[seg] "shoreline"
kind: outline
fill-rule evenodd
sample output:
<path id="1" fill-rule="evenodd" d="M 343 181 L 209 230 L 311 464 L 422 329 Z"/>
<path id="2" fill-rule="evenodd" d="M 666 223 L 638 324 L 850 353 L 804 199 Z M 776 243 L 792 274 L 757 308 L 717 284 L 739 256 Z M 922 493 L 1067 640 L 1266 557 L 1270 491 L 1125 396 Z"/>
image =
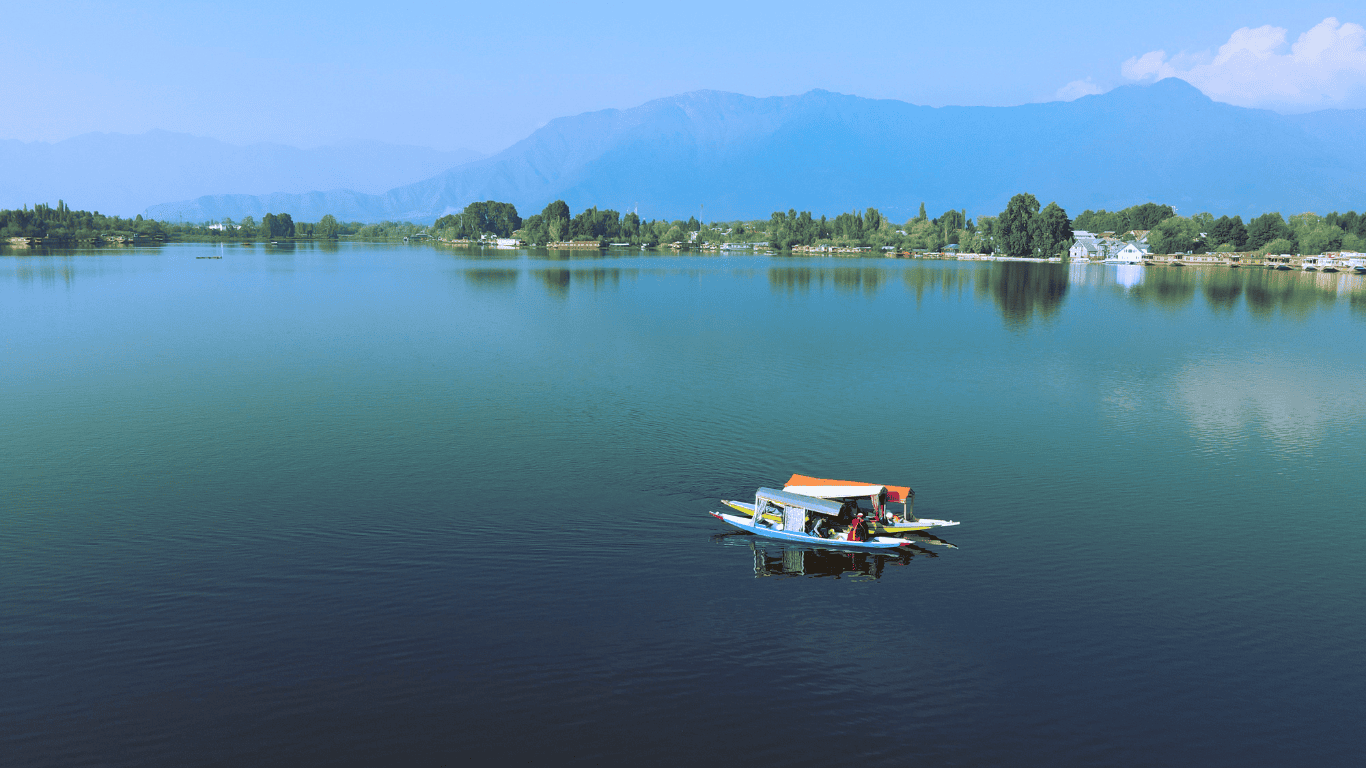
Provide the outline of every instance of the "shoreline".
<path id="1" fill-rule="evenodd" d="M 1318 255 L 1268 254 L 1264 256 L 1248 253 L 1147 256 L 1136 262 L 1122 264 L 1097 260 L 1056 257 L 1012 257 L 993 254 L 938 252 L 877 251 L 870 247 L 818 246 L 798 246 L 786 251 L 740 243 L 695 245 L 674 243 L 651 245 L 579 241 L 556 242 L 540 246 L 523 244 L 509 245 L 487 242 L 397 238 L 355 239 L 292 238 L 284 240 L 194 240 L 172 239 L 161 236 L 112 236 L 92 239 L 58 239 L 27 237 L 0 238 L 0 255 L 49 250 L 90 250 L 177 245 L 291 246 L 307 244 L 336 246 L 345 243 L 420 245 L 486 250 L 517 250 L 524 249 L 598 251 L 670 252 L 674 254 L 798 256 L 849 259 L 877 258 L 952 261 L 1021 262 L 1078 265 L 1196 267 L 1242 268 L 1327 274 L 1366 274 L 1366 258 L 1358 254 L 1353 257 L 1342 256 L 1340 252 Z"/>

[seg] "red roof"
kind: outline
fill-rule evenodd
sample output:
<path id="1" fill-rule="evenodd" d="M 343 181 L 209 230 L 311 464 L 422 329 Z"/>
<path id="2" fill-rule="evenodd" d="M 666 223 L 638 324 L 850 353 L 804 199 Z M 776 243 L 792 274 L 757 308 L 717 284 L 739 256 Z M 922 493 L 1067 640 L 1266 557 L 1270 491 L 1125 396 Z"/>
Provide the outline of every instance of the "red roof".
<path id="1" fill-rule="evenodd" d="M 909 487 L 888 485 L 879 483 L 872 483 L 825 479 L 811 477 L 798 474 L 794 474 L 787 482 L 786 486 L 874 486 L 881 485 L 887 489 L 887 498 L 888 502 L 903 503 L 909 498 L 913 498 L 914 492 Z"/>

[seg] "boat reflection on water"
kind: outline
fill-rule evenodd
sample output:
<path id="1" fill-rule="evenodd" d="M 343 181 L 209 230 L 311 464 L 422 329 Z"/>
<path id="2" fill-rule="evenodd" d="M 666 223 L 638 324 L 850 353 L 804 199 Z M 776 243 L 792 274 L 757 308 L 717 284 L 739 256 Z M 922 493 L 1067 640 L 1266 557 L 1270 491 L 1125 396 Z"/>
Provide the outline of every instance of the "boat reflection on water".
<path id="1" fill-rule="evenodd" d="M 912 531 L 901 534 L 903 538 L 922 543 L 952 549 L 957 549 L 958 547 L 938 536 L 931 533 L 927 530 Z"/>
<path id="2" fill-rule="evenodd" d="M 938 553 L 917 544 L 886 550 L 866 552 L 816 548 L 798 544 L 765 539 L 741 532 L 728 532 L 713 535 L 712 540 L 723 545 L 748 547 L 752 552 L 755 578 L 775 576 L 836 577 L 846 576 L 862 579 L 880 579 L 886 567 L 907 565 L 916 557 L 939 557 Z M 907 535 L 906 538 L 953 548 L 953 545 L 934 535 Z"/>

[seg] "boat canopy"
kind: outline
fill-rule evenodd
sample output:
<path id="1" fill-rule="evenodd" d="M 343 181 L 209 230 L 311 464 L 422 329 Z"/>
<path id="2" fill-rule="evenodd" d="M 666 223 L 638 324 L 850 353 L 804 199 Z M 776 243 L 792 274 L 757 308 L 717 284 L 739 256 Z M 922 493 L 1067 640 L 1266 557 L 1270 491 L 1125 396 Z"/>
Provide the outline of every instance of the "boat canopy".
<path id="1" fill-rule="evenodd" d="M 787 482 L 784 488 L 786 492 L 822 498 L 840 499 L 865 498 L 879 496 L 885 488 L 887 502 L 904 504 L 915 497 L 912 488 L 902 486 L 880 485 L 839 480 L 823 479 L 794 474 Z"/>
<path id="2" fill-rule="evenodd" d="M 756 511 L 761 500 L 766 500 L 785 506 L 800 507 L 809 511 L 831 516 L 839 516 L 841 509 L 841 504 L 824 499 L 768 488 L 759 488 L 756 494 Z"/>

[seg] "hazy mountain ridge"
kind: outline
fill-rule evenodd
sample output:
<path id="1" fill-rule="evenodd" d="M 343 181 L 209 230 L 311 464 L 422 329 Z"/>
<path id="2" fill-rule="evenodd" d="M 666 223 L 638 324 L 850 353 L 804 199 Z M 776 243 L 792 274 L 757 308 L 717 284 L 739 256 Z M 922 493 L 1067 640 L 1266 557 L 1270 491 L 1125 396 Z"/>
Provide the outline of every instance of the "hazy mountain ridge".
<path id="1" fill-rule="evenodd" d="M 759 98 L 706 90 L 660 99 L 626 110 L 604 110 L 555 120 L 498 154 L 378 195 L 338 192 L 230 198 L 208 197 L 148 209 L 157 218 L 200 220 L 286 210 L 300 220 L 315 220 L 327 212 L 346 219 L 428 221 L 477 199 L 512 201 L 525 216 L 560 197 L 575 211 L 591 206 L 639 211 L 646 217 L 759 218 L 790 207 L 828 214 L 873 205 L 899 221 L 912 215 L 923 200 L 932 212 L 965 207 L 971 215 L 999 212 L 1013 193 L 1029 190 L 1044 201 L 1057 200 L 1073 214 L 1087 208 L 1119 208 L 1150 200 L 1174 204 L 1180 212 L 1254 215 L 1266 211 L 1343 210 L 1366 206 L 1366 158 L 1356 149 L 1366 141 L 1366 109 L 1286 115 L 1216 103 L 1182 80 L 1165 80 L 1149 86 L 1128 86 L 1073 101 L 1005 107 L 929 107 L 816 91 L 797 96 Z"/>
<path id="2" fill-rule="evenodd" d="M 369 142 L 305 149 L 266 143 L 238 146 L 213 139 L 163 131 L 138 134 L 90 133 L 55 143 L 0 140 L 0 207 L 15 208 L 40 202 L 55 204 L 59 198 L 76 208 L 132 217 L 158 201 L 216 193 L 259 195 L 308 192 L 319 189 L 353 189 L 376 193 L 436 174 L 482 156 L 470 150 L 443 152 L 427 148 Z"/>

